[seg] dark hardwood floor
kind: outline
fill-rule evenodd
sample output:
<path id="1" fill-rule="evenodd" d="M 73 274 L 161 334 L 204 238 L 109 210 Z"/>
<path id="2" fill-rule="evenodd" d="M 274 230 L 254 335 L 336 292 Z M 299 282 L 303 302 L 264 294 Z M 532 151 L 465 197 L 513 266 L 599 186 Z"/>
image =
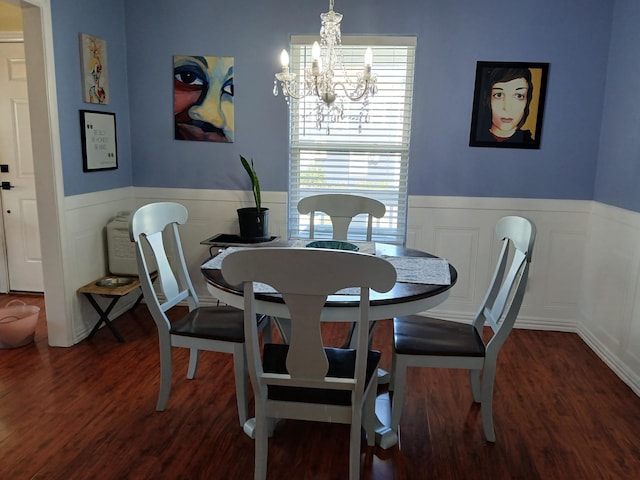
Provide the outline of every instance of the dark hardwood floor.
<path id="1" fill-rule="evenodd" d="M 107 329 L 71 348 L 52 348 L 47 345 L 44 312 L 41 316 L 34 343 L 21 348 L 0 350 L 0 479 L 82 479 L 253 479 L 253 442 L 242 432 L 236 416 L 231 356 L 204 351 L 196 380 L 186 380 L 188 354 L 182 349 L 176 349 L 172 392 L 166 412 L 155 412 L 158 383 L 158 354 L 155 328 L 144 304 L 114 322 L 127 341 L 119 344 Z M 399 446 L 386 451 L 362 445 L 362 478 L 379 480 L 448 479 L 580 479 L 640 479 L 640 399 L 574 334 L 539 331 L 515 330 L 500 354 L 494 405 L 497 443 L 484 442 L 478 408 L 473 406 L 465 371 L 411 369 L 408 378 L 408 396 L 402 420 Z M 269 446 L 269 480 L 347 479 L 348 426 L 287 421 L 280 424 Z M 383 351 L 383 367 L 390 368 L 391 322 L 379 322 L 374 345 Z M 0 307 L 13 297 L 44 307 L 42 296 L 0 295 Z M 341 340 L 343 325 L 332 325 L 326 334 Z M 386 397 L 381 390 L 378 403 L 384 404 Z"/>

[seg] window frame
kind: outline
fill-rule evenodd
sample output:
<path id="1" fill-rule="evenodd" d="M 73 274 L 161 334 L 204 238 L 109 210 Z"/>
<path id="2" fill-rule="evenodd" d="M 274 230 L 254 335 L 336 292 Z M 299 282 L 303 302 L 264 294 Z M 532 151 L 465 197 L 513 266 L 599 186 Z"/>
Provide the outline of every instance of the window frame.
<path id="1" fill-rule="evenodd" d="M 384 217 L 373 221 L 373 241 L 402 245 L 406 243 L 408 173 L 415 62 L 416 36 L 343 36 L 342 41 L 342 52 L 345 66 L 351 74 L 361 68 L 364 49 L 371 47 L 374 52 L 372 73 L 377 76 L 378 92 L 368 101 L 369 121 L 360 127 L 353 120 L 363 101 L 344 100 L 344 110 L 351 119 L 329 125 L 329 133 L 318 129 L 314 115 L 308 114 L 312 100 L 289 98 L 289 164 L 288 229 L 290 238 L 305 238 L 305 226 L 309 223 L 308 216 L 301 216 L 296 209 L 299 200 L 308 196 L 323 193 L 348 193 L 372 197 L 384 203 L 388 210 Z M 311 46 L 319 37 L 292 35 L 290 39 L 291 71 L 298 74 L 298 81 L 302 82 L 304 68 L 310 64 Z M 323 175 L 330 175 L 325 184 L 310 188 L 313 181 L 304 178 L 305 164 L 309 166 L 318 163 Z M 315 238 L 330 238 L 332 229 L 329 216 L 317 214 L 315 221 Z M 359 215 L 353 219 L 349 232 L 351 238 L 356 240 L 365 238 L 367 215 Z M 351 174 L 358 171 L 365 172 L 361 174 Z"/>

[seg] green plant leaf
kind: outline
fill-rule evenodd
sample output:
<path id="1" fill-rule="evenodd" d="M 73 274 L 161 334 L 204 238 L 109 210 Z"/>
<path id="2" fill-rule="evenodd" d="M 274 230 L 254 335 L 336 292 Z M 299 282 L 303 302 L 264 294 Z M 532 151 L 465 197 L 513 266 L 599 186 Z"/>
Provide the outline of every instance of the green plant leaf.
<path id="1" fill-rule="evenodd" d="M 258 177 L 254 167 L 253 159 L 251 159 L 251 164 L 240 154 L 240 159 L 243 166 L 249 176 L 252 185 L 252 189 L 257 211 L 259 212 L 261 209 L 261 196 L 260 185 Z"/>

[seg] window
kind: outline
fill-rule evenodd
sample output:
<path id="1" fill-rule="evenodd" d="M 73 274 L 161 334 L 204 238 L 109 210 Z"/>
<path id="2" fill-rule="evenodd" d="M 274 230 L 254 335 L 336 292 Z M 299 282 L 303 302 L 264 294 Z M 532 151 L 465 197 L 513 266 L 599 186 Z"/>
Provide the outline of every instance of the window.
<path id="1" fill-rule="evenodd" d="M 355 76 L 361 71 L 366 47 L 373 49 L 373 72 L 377 77 L 378 91 L 363 108 L 363 101 L 344 100 L 344 120 L 337 122 L 326 122 L 318 129 L 316 111 L 316 100 L 310 96 L 300 100 L 291 99 L 290 121 L 289 234 L 291 238 L 308 238 L 309 218 L 298 214 L 297 203 L 304 197 L 322 193 L 348 193 L 371 197 L 384 203 L 387 209 L 384 218 L 374 219 L 373 240 L 386 243 L 405 244 L 407 197 L 407 180 L 416 37 L 342 37 L 342 59 L 347 75 Z M 311 46 L 315 37 L 291 36 L 291 69 L 299 75 L 311 62 Z M 351 239 L 364 239 L 366 234 L 366 214 L 354 218 L 349 231 Z M 329 237 L 331 233 L 331 219 L 316 217 L 315 237 Z M 368 122 L 358 122 L 362 115 L 368 116 Z"/>

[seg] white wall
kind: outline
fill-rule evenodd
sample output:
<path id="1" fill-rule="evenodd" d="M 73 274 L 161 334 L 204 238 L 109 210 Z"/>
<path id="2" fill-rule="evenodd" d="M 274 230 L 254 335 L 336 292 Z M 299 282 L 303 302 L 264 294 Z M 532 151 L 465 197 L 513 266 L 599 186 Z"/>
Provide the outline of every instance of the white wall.
<path id="1" fill-rule="evenodd" d="M 594 202 L 588 228 L 580 295 L 581 322 L 578 326 L 578 332 L 585 341 L 636 393 L 640 395 L 640 227 L 640 214 Z"/>
<path id="2" fill-rule="evenodd" d="M 407 246 L 422 249 L 448 259 L 457 269 L 459 276 L 448 300 L 436 310 L 440 316 L 470 322 L 482 297 L 493 270 L 498 249 L 493 230 L 495 223 L 504 215 L 515 214 L 529 217 L 537 225 L 537 236 L 526 294 L 516 327 L 575 332 L 640 396 L 640 251 L 637 247 L 640 236 L 640 215 L 589 201 L 442 197 L 409 197 Z M 249 192 L 146 188 L 130 188 L 66 198 L 67 218 L 71 242 L 69 254 L 75 257 L 72 292 L 74 306 L 73 330 L 75 342 L 82 341 L 98 318 L 86 300 L 75 292 L 79 287 L 107 273 L 105 225 L 118 212 L 156 201 L 178 201 L 189 209 L 189 222 L 179 230 L 194 284 L 203 304 L 214 303 L 199 272 L 199 266 L 209 255 L 209 249 L 201 241 L 217 233 L 238 233 L 236 209 L 252 204 Z M 285 193 L 263 192 L 264 204 L 270 208 L 270 234 L 287 238 L 287 206 Z M 115 313 L 121 312 L 136 299 L 132 294 Z"/>

